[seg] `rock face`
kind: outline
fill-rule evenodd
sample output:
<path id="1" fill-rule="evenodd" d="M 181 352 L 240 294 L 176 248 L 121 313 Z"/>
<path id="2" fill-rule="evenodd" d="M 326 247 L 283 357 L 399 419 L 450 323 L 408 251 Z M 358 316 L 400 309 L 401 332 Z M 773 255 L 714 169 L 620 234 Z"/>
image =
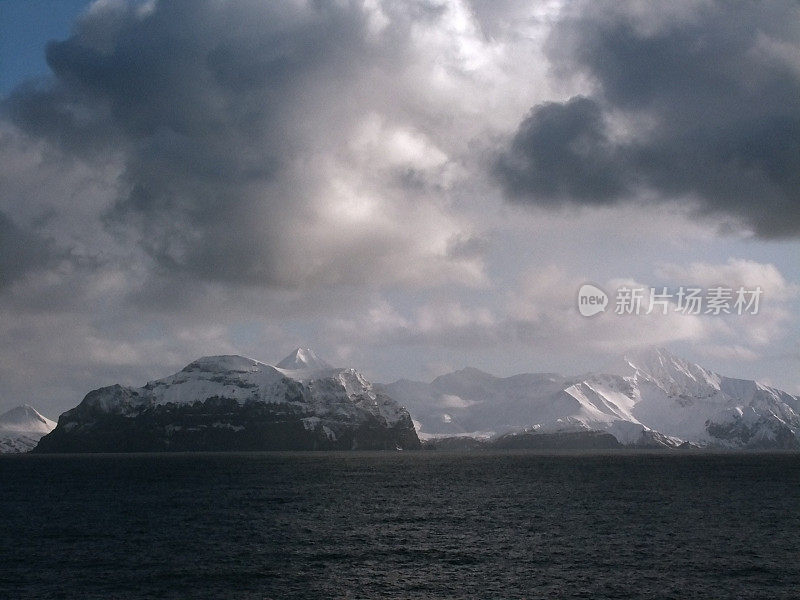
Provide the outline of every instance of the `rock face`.
<path id="1" fill-rule="evenodd" d="M 274 367 L 242 356 L 210 356 L 194 361 L 178 373 L 137 388 L 115 385 L 90 392 L 78 406 L 62 414 L 55 429 L 40 440 L 35 452 L 99 452 L 289 450 L 414 449 L 421 446 L 408 412 L 387 395 L 374 391 L 371 384 L 353 369 L 332 368 L 309 350 L 298 349 Z"/>
<path id="2" fill-rule="evenodd" d="M 42 436 L 52 431 L 56 423 L 40 414 L 37 410 L 28 405 L 22 405 L 0 415 L 0 453 L 15 453 L 28 452 L 36 446 Z"/>
<path id="3" fill-rule="evenodd" d="M 758 382 L 722 376 L 675 356 L 663 349 L 652 349 L 624 358 L 618 374 L 596 374 L 578 377 L 566 377 L 551 373 L 525 374 L 501 378 L 470 368 L 439 377 L 429 384 L 404 380 L 378 388 L 408 407 L 421 438 L 430 440 L 446 436 L 467 435 L 495 443 L 508 434 L 525 435 L 519 440 L 505 440 L 504 444 L 536 446 L 546 438 L 535 439 L 530 436 L 555 434 L 570 432 L 592 434 L 591 440 L 569 435 L 558 438 L 558 448 L 566 444 L 605 444 L 609 439 L 593 437 L 594 431 L 609 434 L 622 445 L 634 447 L 708 447 L 738 449 L 800 449 L 800 398 Z"/>

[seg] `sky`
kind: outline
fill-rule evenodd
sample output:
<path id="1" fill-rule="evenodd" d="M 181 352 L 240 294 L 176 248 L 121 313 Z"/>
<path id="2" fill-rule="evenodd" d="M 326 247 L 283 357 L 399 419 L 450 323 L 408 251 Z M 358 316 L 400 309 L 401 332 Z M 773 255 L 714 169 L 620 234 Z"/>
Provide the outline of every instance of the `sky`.
<path id="1" fill-rule="evenodd" d="M 205 0 L 0 1 L 0 411 L 27 402 L 51 417 L 77 404 L 88 391 L 115 383 L 138 385 L 173 373 L 204 354 L 240 354 L 274 364 L 297 346 L 310 347 L 332 364 L 356 367 L 373 381 L 424 380 L 470 365 L 500 376 L 540 371 L 576 374 L 606 369 L 627 352 L 656 344 L 725 375 L 754 379 L 800 394 L 800 7 L 795 1 L 756 3 L 484 0 L 288 0 L 284 2 Z M 608 295 L 605 311 L 583 317 L 577 293 L 588 282 Z M 692 288 L 705 298 L 698 312 L 687 311 L 678 294 Z M 645 299 L 638 310 L 624 302 L 624 290 L 639 289 Z M 716 315 L 708 295 L 722 289 L 724 309 Z M 667 299 L 649 308 L 651 293 Z"/>

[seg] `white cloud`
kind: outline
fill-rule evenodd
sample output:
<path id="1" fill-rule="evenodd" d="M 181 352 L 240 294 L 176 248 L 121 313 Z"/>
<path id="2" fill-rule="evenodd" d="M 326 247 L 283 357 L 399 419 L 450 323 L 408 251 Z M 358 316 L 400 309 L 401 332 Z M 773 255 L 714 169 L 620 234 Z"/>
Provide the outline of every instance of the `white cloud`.
<path id="1" fill-rule="evenodd" d="M 655 275 L 674 285 L 710 287 L 721 285 L 735 289 L 742 287 L 749 289 L 762 288 L 764 300 L 781 302 L 799 296 L 800 286 L 787 282 L 778 269 L 772 264 L 737 258 L 729 258 L 725 264 L 714 264 L 703 262 L 693 262 L 688 265 L 662 264 L 655 270 Z"/>
<path id="2" fill-rule="evenodd" d="M 700 345 L 697 350 L 701 355 L 709 357 L 740 361 L 753 361 L 759 359 L 761 355 L 749 348 L 738 345 L 727 346 L 723 345 Z"/>

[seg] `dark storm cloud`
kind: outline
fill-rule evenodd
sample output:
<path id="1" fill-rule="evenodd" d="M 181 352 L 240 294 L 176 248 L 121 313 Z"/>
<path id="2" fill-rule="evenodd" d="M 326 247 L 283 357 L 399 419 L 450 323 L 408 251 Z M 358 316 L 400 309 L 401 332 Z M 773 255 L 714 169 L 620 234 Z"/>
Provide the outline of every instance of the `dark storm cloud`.
<path id="1" fill-rule="evenodd" d="M 542 202 L 579 201 L 590 203 L 608 203 L 620 195 L 625 189 L 624 173 L 619 172 L 619 158 L 614 156 L 616 150 L 609 140 L 600 107 L 593 100 L 583 97 L 576 97 L 564 103 L 547 103 L 536 107 L 522 123 L 512 141 L 510 151 L 501 158 L 497 165 L 497 172 L 503 179 L 506 187 L 515 197 L 534 193 Z"/>
<path id="2" fill-rule="evenodd" d="M 800 5 L 794 2 L 772 3 L 729 2 L 671 5 L 669 12 L 659 3 L 610 3 L 570 6 L 568 14 L 551 34 L 548 51 L 557 73 L 589 75 L 597 90 L 587 98 L 575 97 L 564 103 L 537 105 L 524 120 L 494 169 L 509 195 L 520 202 L 598 204 L 628 199 L 636 194 L 668 200 L 687 199 L 702 214 L 739 220 L 762 238 L 800 236 L 800 27 Z"/>
<path id="3" fill-rule="evenodd" d="M 32 271 L 52 265 L 56 258 L 56 254 L 51 244 L 34 233 L 20 228 L 6 215 L 0 211 L 0 290 Z"/>
<path id="4" fill-rule="evenodd" d="M 105 215 L 108 228 L 136 228 L 142 245 L 164 270 L 191 274 L 206 279 L 281 284 L 276 246 L 292 223 L 288 215 L 301 213 L 311 202 L 302 184 L 285 175 L 288 164 L 301 152 L 337 135 L 335 121 L 322 131 L 319 121 L 336 112 L 334 98 L 326 105 L 321 98 L 339 78 L 346 80 L 358 67 L 357 57 L 364 55 L 365 18 L 357 6 L 327 3 L 172 1 L 156 3 L 150 12 L 140 3 L 97 5 L 78 22 L 70 39 L 47 45 L 47 61 L 55 76 L 51 84 L 17 88 L 4 103 L 3 110 L 28 134 L 58 145 L 65 153 L 100 162 L 107 156 L 121 157 L 123 189 Z"/>

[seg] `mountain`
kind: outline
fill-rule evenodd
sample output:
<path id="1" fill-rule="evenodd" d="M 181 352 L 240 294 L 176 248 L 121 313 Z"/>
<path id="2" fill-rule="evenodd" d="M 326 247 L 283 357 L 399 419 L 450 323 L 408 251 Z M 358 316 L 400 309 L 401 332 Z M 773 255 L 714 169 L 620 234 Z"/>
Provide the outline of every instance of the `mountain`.
<path id="1" fill-rule="evenodd" d="M 551 373 L 525 374 L 501 378 L 470 368 L 439 377 L 429 384 L 405 380 L 379 386 L 380 390 L 404 404 L 410 412 L 421 438 L 432 439 L 450 436 L 467 436 L 486 439 L 518 434 L 558 434 L 572 432 L 601 432 L 612 436 L 622 445 L 646 447 L 674 447 L 685 445 L 725 448 L 775 448 L 800 449 L 800 398 L 754 381 L 725 377 L 676 356 L 663 349 L 652 349 L 624 357 L 620 373 L 567 377 Z"/>
<path id="2" fill-rule="evenodd" d="M 516 430 L 539 421 L 550 414 L 557 416 L 563 413 L 566 408 L 557 406 L 558 400 L 553 398 L 570 380 L 559 375 L 549 373 L 516 375 L 508 378 L 500 378 L 473 368 L 467 368 L 437 378 L 429 384 L 407 380 L 401 380 L 378 388 L 383 391 L 400 402 L 407 407 L 422 434 L 447 434 L 451 435 L 468 434 L 473 437 L 490 437 L 495 433 Z"/>
<path id="3" fill-rule="evenodd" d="M 297 348 L 292 353 L 277 364 L 276 367 L 280 369 L 291 370 L 313 370 L 332 369 L 330 365 L 320 358 L 310 349 Z"/>
<path id="4" fill-rule="evenodd" d="M 306 450 L 399 449 L 418 448 L 420 444 L 408 412 L 387 395 L 375 391 L 370 383 L 355 369 L 332 368 L 309 350 L 298 349 L 275 366 L 240 356 L 213 356 L 200 358 L 175 374 L 137 388 L 115 385 L 91 391 L 78 406 L 62 414 L 55 429 L 40 440 L 36 452 L 92 452 L 234 450 Z"/>
<path id="5" fill-rule="evenodd" d="M 48 433 L 55 427 L 56 423 L 40 414 L 37 410 L 27 404 L 12 409 L 0 415 L 0 453 L 16 453 L 29 451 L 35 447 L 42 436 Z"/>

